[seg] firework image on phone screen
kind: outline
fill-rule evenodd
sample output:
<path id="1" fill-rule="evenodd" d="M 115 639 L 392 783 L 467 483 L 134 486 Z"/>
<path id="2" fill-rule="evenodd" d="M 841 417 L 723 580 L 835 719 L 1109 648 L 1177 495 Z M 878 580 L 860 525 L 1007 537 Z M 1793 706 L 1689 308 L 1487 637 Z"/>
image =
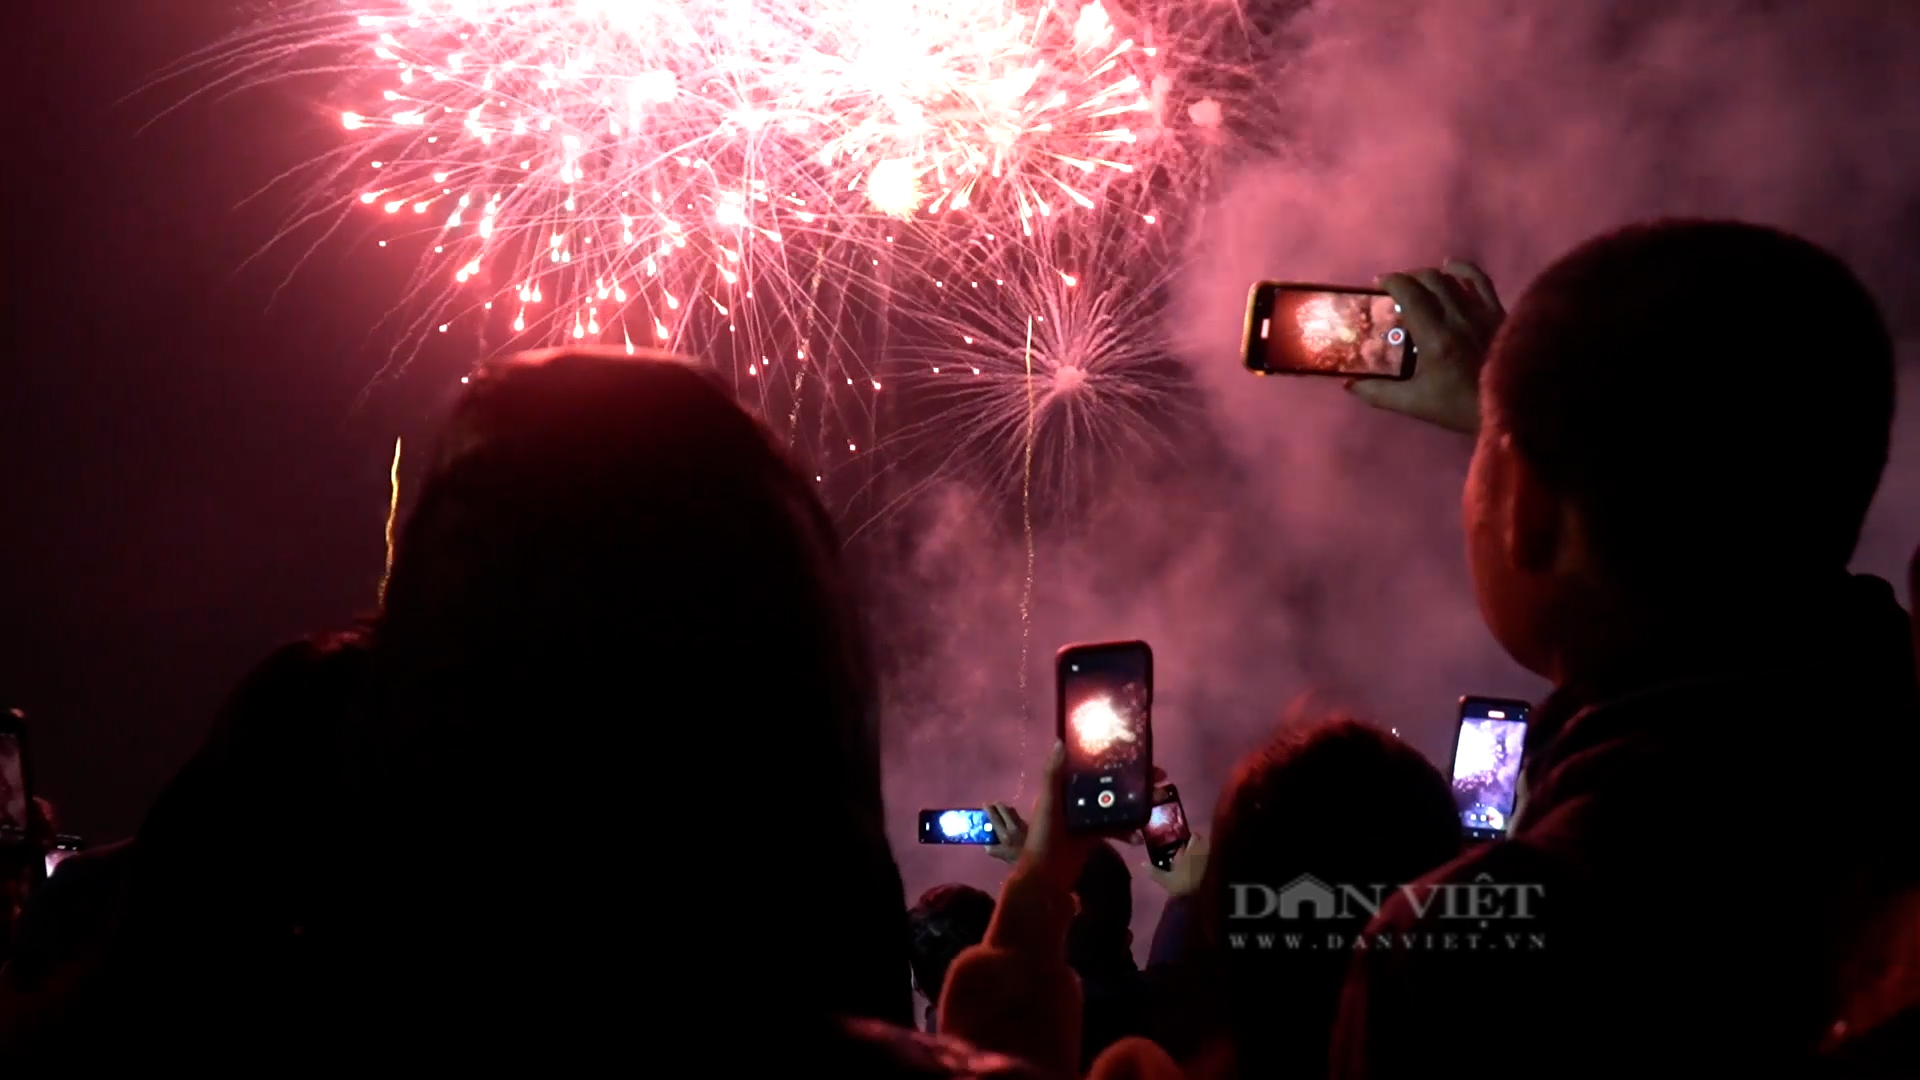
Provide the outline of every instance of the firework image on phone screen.
<path id="1" fill-rule="evenodd" d="M 1348 377 L 1402 379 L 1410 376 L 1414 348 L 1402 323 L 1399 305 L 1381 291 L 1262 282 L 1250 294 L 1244 358 L 1248 369 L 1263 374 L 1335 375 Z"/>
<path id="2" fill-rule="evenodd" d="M 1525 702 L 1485 698 L 1466 698 L 1461 705 L 1453 765 L 1452 788 L 1464 831 L 1474 837 L 1491 838 L 1506 834 L 1514 811 L 1523 757 L 1529 707 Z"/>
<path id="3" fill-rule="evenodd" d="M 1152 774 L 1151 724 L 1152 666 L 1151 651 L 1143 641 L 1070 647 L 1062 651 L 1058 660 L 1060 731 L 1066 754 L 1063 795 L 1068 826 L 1075 831 L 1144 827 L 1149 817 Z"/>

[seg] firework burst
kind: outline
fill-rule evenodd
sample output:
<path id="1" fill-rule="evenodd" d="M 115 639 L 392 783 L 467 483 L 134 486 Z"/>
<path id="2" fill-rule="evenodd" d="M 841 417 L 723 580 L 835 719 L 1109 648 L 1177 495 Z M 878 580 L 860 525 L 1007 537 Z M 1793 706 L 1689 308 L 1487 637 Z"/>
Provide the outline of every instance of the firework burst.
<path id="1" fill-rule="evenodd" d="M 1097 207 L 1111 184 L 1137 175 L 1158 139 L 1153 76 L 1156 52 L 1118 31 L 1101 3 L 991 0 L 305 0 L 216 52 L 238 78 L 255 80 L 297 71 L 346 70 L 341 121 L 347 136 L 327 198 L 348 183 L 361 212 L 391 218 L 390 243 L 406 237 L 424 251 L 417 291 L 430 298 L 434 330 L 475 312 L 543 343 L 590 340 L 702 347 L 739 331 L 755 311 L 779 325 L 819 302 L 809 271 L 824 260 L 840 276 L 873 277 L 886 234 L 909 222 L 1018 238 L 1061 210 Z M 744 356 L 800 351 L 788 340 L 727 346 Z"/>
<path id="2" fill-rule="evenodd" d="M 943 472 L 1055 511 L 1073 508 L 1080 491 L 1102 464 L 1125 468 L 1170 447 L 1168 420 L 1184 410 L 1186 384 L 1160 327 L 1170 275 L 1153 214 L 1140 214 L 1041 230 L 1036 247 L 1015 257 L 988 257 L 958 276 L 934 283 L 942 299 L 928 302 L 922 343 L 903 350 L 929 418 L 900 434 L 921 436 L 938 447 Z"/>

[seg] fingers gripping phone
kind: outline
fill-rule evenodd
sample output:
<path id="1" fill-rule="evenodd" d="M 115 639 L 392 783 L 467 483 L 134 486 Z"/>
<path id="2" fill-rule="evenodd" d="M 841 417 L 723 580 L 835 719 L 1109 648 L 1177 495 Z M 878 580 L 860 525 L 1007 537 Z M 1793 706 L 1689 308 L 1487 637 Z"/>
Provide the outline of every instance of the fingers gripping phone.
<path id="1" fill-rule="evenodd" d="M 1453 760 L 1452 788 L 1465 835 L 1471 840 L 1496 840 L 1507 835 L 1516 803 L 1530 706 L 1526 702 L 1504 699 L 1466 697 L 1461 699 Z"/>
<path id="2" fill-rule="evenodd" d="M 954 844 L 991 846 L 999 841 L 988 811 L 984 809 L 921 809 L 919 816 L 919 842 L 923 844 Z"/>
<path id="3" fill-rule="evenodd" d="M 1062 795 L 1067 828 L 1074 833 L 1142 830 L 1149 820 L 1153 778 L 1150 712 L 1152 693 L 1152 653 L 1145 641 L 1071 645 L 1059 651 L 1056 661 L 1058 735 L 1065 747 Z"/>
<path id="4" fill-rule="evenodd" d="M 1417 349 L 1402 322 L 1400 306 L 1385 292 L 1373 289 L 1266 281 L 1256 284 L 1250 291 L 1243 348 L 1246 369 L 1257 374 L 1329 375 L 1350 378 L 1405 380 L 1413 377 Z"/>
<path id="5" fill-rule="evenodd" d="M 1164 871 L 1171 871 L 1173 857 L 1189 843 L 1191 836 L 1177 788 L 1171 784 L 1165 784 L 1155 789 L 1148 823 L 1142 831 L 1149 860 L 1155 866 Z"/>
<path id="6" fill-rule="evenodd" d="M 32 828 L 32 808 L 27 761 L 24 716 L 19 710 L 9 710 L 0 714 L 0 848 L 20 848 L 30 844 Z"/>

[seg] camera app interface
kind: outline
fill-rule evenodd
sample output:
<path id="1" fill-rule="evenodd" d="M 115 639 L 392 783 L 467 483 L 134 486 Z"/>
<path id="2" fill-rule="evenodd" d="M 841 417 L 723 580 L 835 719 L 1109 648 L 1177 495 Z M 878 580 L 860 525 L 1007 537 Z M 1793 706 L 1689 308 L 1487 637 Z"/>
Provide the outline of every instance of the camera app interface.
<path id="1" fill-rule="evenodd" d="M 1149 698 L 1149 656 L 1136 647 L 1071 653 L 1064 659 L 1062 698 L 1065 720 L 1067 821 L 1078 830 L 1140 822 L 1150 793 Z"/>
<path id="2" fill-rule="evenodd" d="M 1189 832 L 1180 801 L 1175 800 L 1154 806 L 1148 823 L 1143 831 L 1146 843 L 1150 849 L 1162 851 L 1175 847 L 1189 839 Z"/>
<path id="3" fill-rule="evenodd" d="M 983 809 L 955 809 L 927 813 L 922 822 L 924 842 L 948 844 L 967 844 L 990 845 L 996 842 L 991 817 Z"/>
<path id="4" fill-rule="evenodd" d="M 27 835 L 29 824 L 28 797 L 25 784 L 21 744 L 14 734 L 0 734 L 0 842 L 17 842 Z"/>
<path id="5" fill-rule="evenodd" d="M 1526 713 L 1518 707 L 1469 706 L 1472 710 L 1461 722 L 1453 771 L 1452 790 L 1465 829 L 1485 832 L 1505 832 L 1514 807 L 1526 732 Z"/>
<path id="6" fill-rule="evenodd" d="M 1403 369 L 1409 344 L 1397 304 L 1388 296 L 1288 289 L 1276 291 L 1271 313 L 1257 329 L 1266 350 L 1266 370 L 1382 376 L 1397 376 Z"/>

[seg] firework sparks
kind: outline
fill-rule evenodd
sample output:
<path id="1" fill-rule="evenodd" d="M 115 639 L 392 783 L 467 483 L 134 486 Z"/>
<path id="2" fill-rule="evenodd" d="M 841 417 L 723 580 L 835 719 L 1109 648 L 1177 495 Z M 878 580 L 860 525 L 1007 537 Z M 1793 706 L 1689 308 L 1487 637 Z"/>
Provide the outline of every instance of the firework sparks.
<path id="1" fill-rule="evenodd" d="M 989 260 L 941 290 L 952 295 L 928 316 L 928 344 L 907 349 L 926 397 L 939 411 L 921 432 L 936 439 L 952 472 L 1021 499 L 1024 511 L 1071 505 L 1082 482 L 1099 462 L 1127 462 L 1167 447 L 1167 416 L 1185 407 L 1184 380 L 1157 328 L 1168 281 L 1152 237 L 1141 239 L 1138 226 L 1117 224 L 1103 230 L 1042 230 L 1041 256 Z"/>
<path id="2" fill-rule="evenodd" d="M 521 334 L 556 340 L 675 341 L 694 315 L 731 334 L 744 310 L 764 305 L 786 320 L 809 303 L 782 248 L 796 238 L 877 248 L 886 218 L 964 219 L 963 227 L 1023 236 L 1063 208 L 1098 206 L 1109 184 L 1137 173 L 1159 119 L 1148 72 L 1158 61 L 1117 30 L 1103 6 L 1040 0 L 305 0 L 227 50 L 242 69 L 339 69 L 342 51 L 353 76 L 341 118 L 363 213 L 386 216 L 429 248 L 419 287 L 443 293 L 442 306 L 495 316 Z"/>

